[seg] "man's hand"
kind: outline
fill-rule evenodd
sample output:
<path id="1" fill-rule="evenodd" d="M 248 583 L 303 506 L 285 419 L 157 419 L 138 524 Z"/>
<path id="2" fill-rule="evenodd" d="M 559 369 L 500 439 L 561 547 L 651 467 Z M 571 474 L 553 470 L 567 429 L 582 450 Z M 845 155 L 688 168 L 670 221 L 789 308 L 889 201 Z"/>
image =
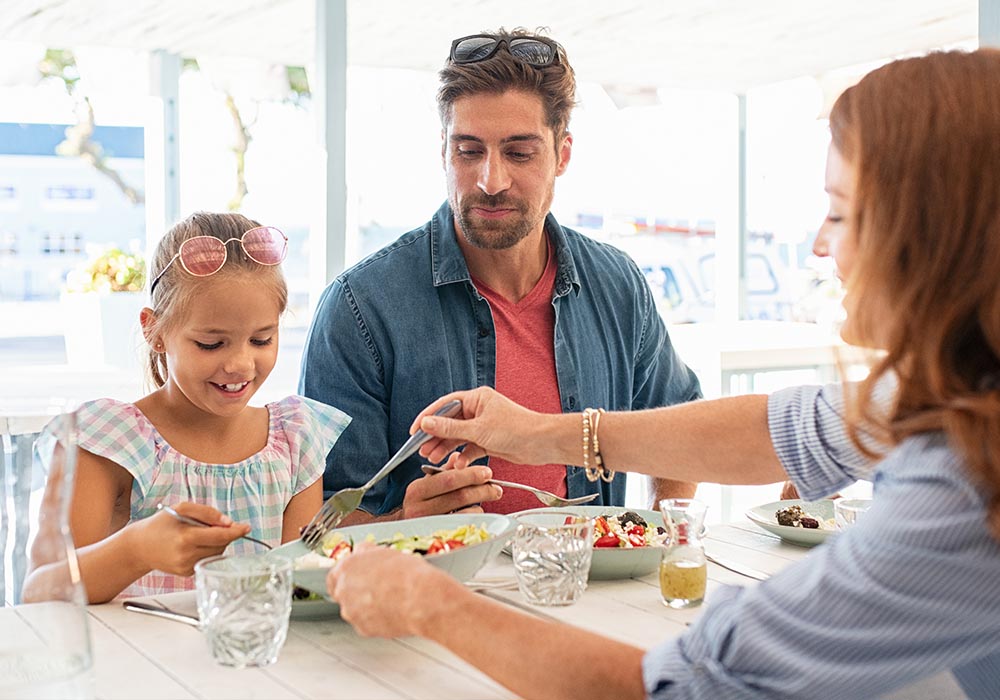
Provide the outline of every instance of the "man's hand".
<path id="1" fill-rule="evenodd" d="M 473 466 L 466 468 L 455 468 L 458 453 L 452 455 L 444 466 L 445 470 L 439 474 L 427 475 L 410 483 L 404 497 L 402 509 L 402 518 L 409 518 L 455 512 L 483 512 L 480 503 L 498 500 L 502 495 L 502 489 L 498 486 L 485 483 L 492 477 L 492 472 L 487 466 Z"/>

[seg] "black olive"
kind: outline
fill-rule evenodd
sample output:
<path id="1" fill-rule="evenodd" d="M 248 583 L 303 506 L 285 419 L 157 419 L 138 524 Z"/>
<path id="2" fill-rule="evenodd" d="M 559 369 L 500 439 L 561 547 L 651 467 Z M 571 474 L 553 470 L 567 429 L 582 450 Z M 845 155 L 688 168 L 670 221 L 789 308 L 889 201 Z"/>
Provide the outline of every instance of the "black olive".
<path id="1" fill-rule="evenodd" d="M 626 511 L 619 516 L 619 521 L 622 527 L 627 527 L 630 522 L 645 528 L 647 525 L 646 521 L 636 513 L 632 511 Z"/>

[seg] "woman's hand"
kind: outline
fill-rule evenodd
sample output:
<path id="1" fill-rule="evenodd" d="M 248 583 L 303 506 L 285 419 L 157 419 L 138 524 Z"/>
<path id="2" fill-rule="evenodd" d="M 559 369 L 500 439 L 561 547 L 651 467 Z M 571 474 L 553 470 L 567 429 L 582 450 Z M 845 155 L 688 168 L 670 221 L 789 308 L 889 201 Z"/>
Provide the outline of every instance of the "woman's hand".
<path id="1" fill-rule="evenodd" d="M 188 502 L 173 506 L 179 514 L 205 522 L 212 527 L 203 527 L 185 524 L 163 511 L 129 525 L 131 549 L 148 570 L 158 570 L 175 575 L 188 576 L 194 574 L 194 565 L 201 559 L 222 553 L 231 542 L 250 532 L 249 524 L 234 523 L 232 519 L 210 506 Z"/>
<path id="2" fill-rule="evenodd" d="M 420 557 L 365 542 L 357 545 L 354 551 L 339 562 L 327 575 L 327 589 L 331 597 L 339 603 L 342 617 L 363 636 L 396 637 L 420 634 L 426 617 L 435 615 L 441 601 L 462 594 L 464 587 L 446 573 L 431 566 Z"/>
<path id="3" fill-rule="evenodd" d="M 529 410 L 513 402 L 489 387 L 481 387 L 473 390 L 454 392 L 435 401 L 420 413 L 411 426 L 411 434 L 420 428 L 434 437 L 421 447 L 420 454 L 433 463 L 440 462 L 453 450 L 465 443 L 465 448 L 456 461 L 455 467 L 462 468 L 489 454 L 518 464 L 544 464 L 548 462 L 541 450 L 544 442 L 527 438 L 544 422 L 546 416 Z M 462 412 L 461 418 L 446 418 L 432 415 L 444 404 L 455 399 L 461 400 Z"/>

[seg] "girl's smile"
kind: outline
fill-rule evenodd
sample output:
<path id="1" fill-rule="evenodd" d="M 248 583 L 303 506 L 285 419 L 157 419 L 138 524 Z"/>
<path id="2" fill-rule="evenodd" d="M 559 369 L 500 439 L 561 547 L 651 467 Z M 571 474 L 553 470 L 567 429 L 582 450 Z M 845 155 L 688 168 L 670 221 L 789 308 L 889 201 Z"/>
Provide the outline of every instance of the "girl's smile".
<path id="1" fill-rule="evenodd" d="M 182 411 L 185 406 L 220 417 L 236 417 L 272 372 L 277 356 L 279 306 L 268 286 L 258 283 L 254 275 L 221 275 L 201 282 L 196 303 L 192 303 L 180 324 L 163 337 L 168 369 L 168 381 L 164 388 L 169 402 Z"/>

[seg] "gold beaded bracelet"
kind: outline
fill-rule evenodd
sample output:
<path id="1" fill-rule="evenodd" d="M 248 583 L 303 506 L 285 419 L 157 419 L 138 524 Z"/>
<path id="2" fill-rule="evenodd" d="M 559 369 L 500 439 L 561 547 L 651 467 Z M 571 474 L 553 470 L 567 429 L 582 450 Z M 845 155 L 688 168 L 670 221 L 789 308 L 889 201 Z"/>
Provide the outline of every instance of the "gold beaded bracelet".
<path id="1" fill-rule="evenodd" d="M 599 478 L 608 483 L 613 481 L 615 472 L 606 468 L 601 453 L 598 432 L 601 414 L 605 413 L 604 409 L 586 408 L 583 413 L 583 424 L 582 428 L 583 434 L 583 467 L 588 480 L 594 483 Z M 593 451 L 594 467 L 590 466 L 591 449 Z"/>

